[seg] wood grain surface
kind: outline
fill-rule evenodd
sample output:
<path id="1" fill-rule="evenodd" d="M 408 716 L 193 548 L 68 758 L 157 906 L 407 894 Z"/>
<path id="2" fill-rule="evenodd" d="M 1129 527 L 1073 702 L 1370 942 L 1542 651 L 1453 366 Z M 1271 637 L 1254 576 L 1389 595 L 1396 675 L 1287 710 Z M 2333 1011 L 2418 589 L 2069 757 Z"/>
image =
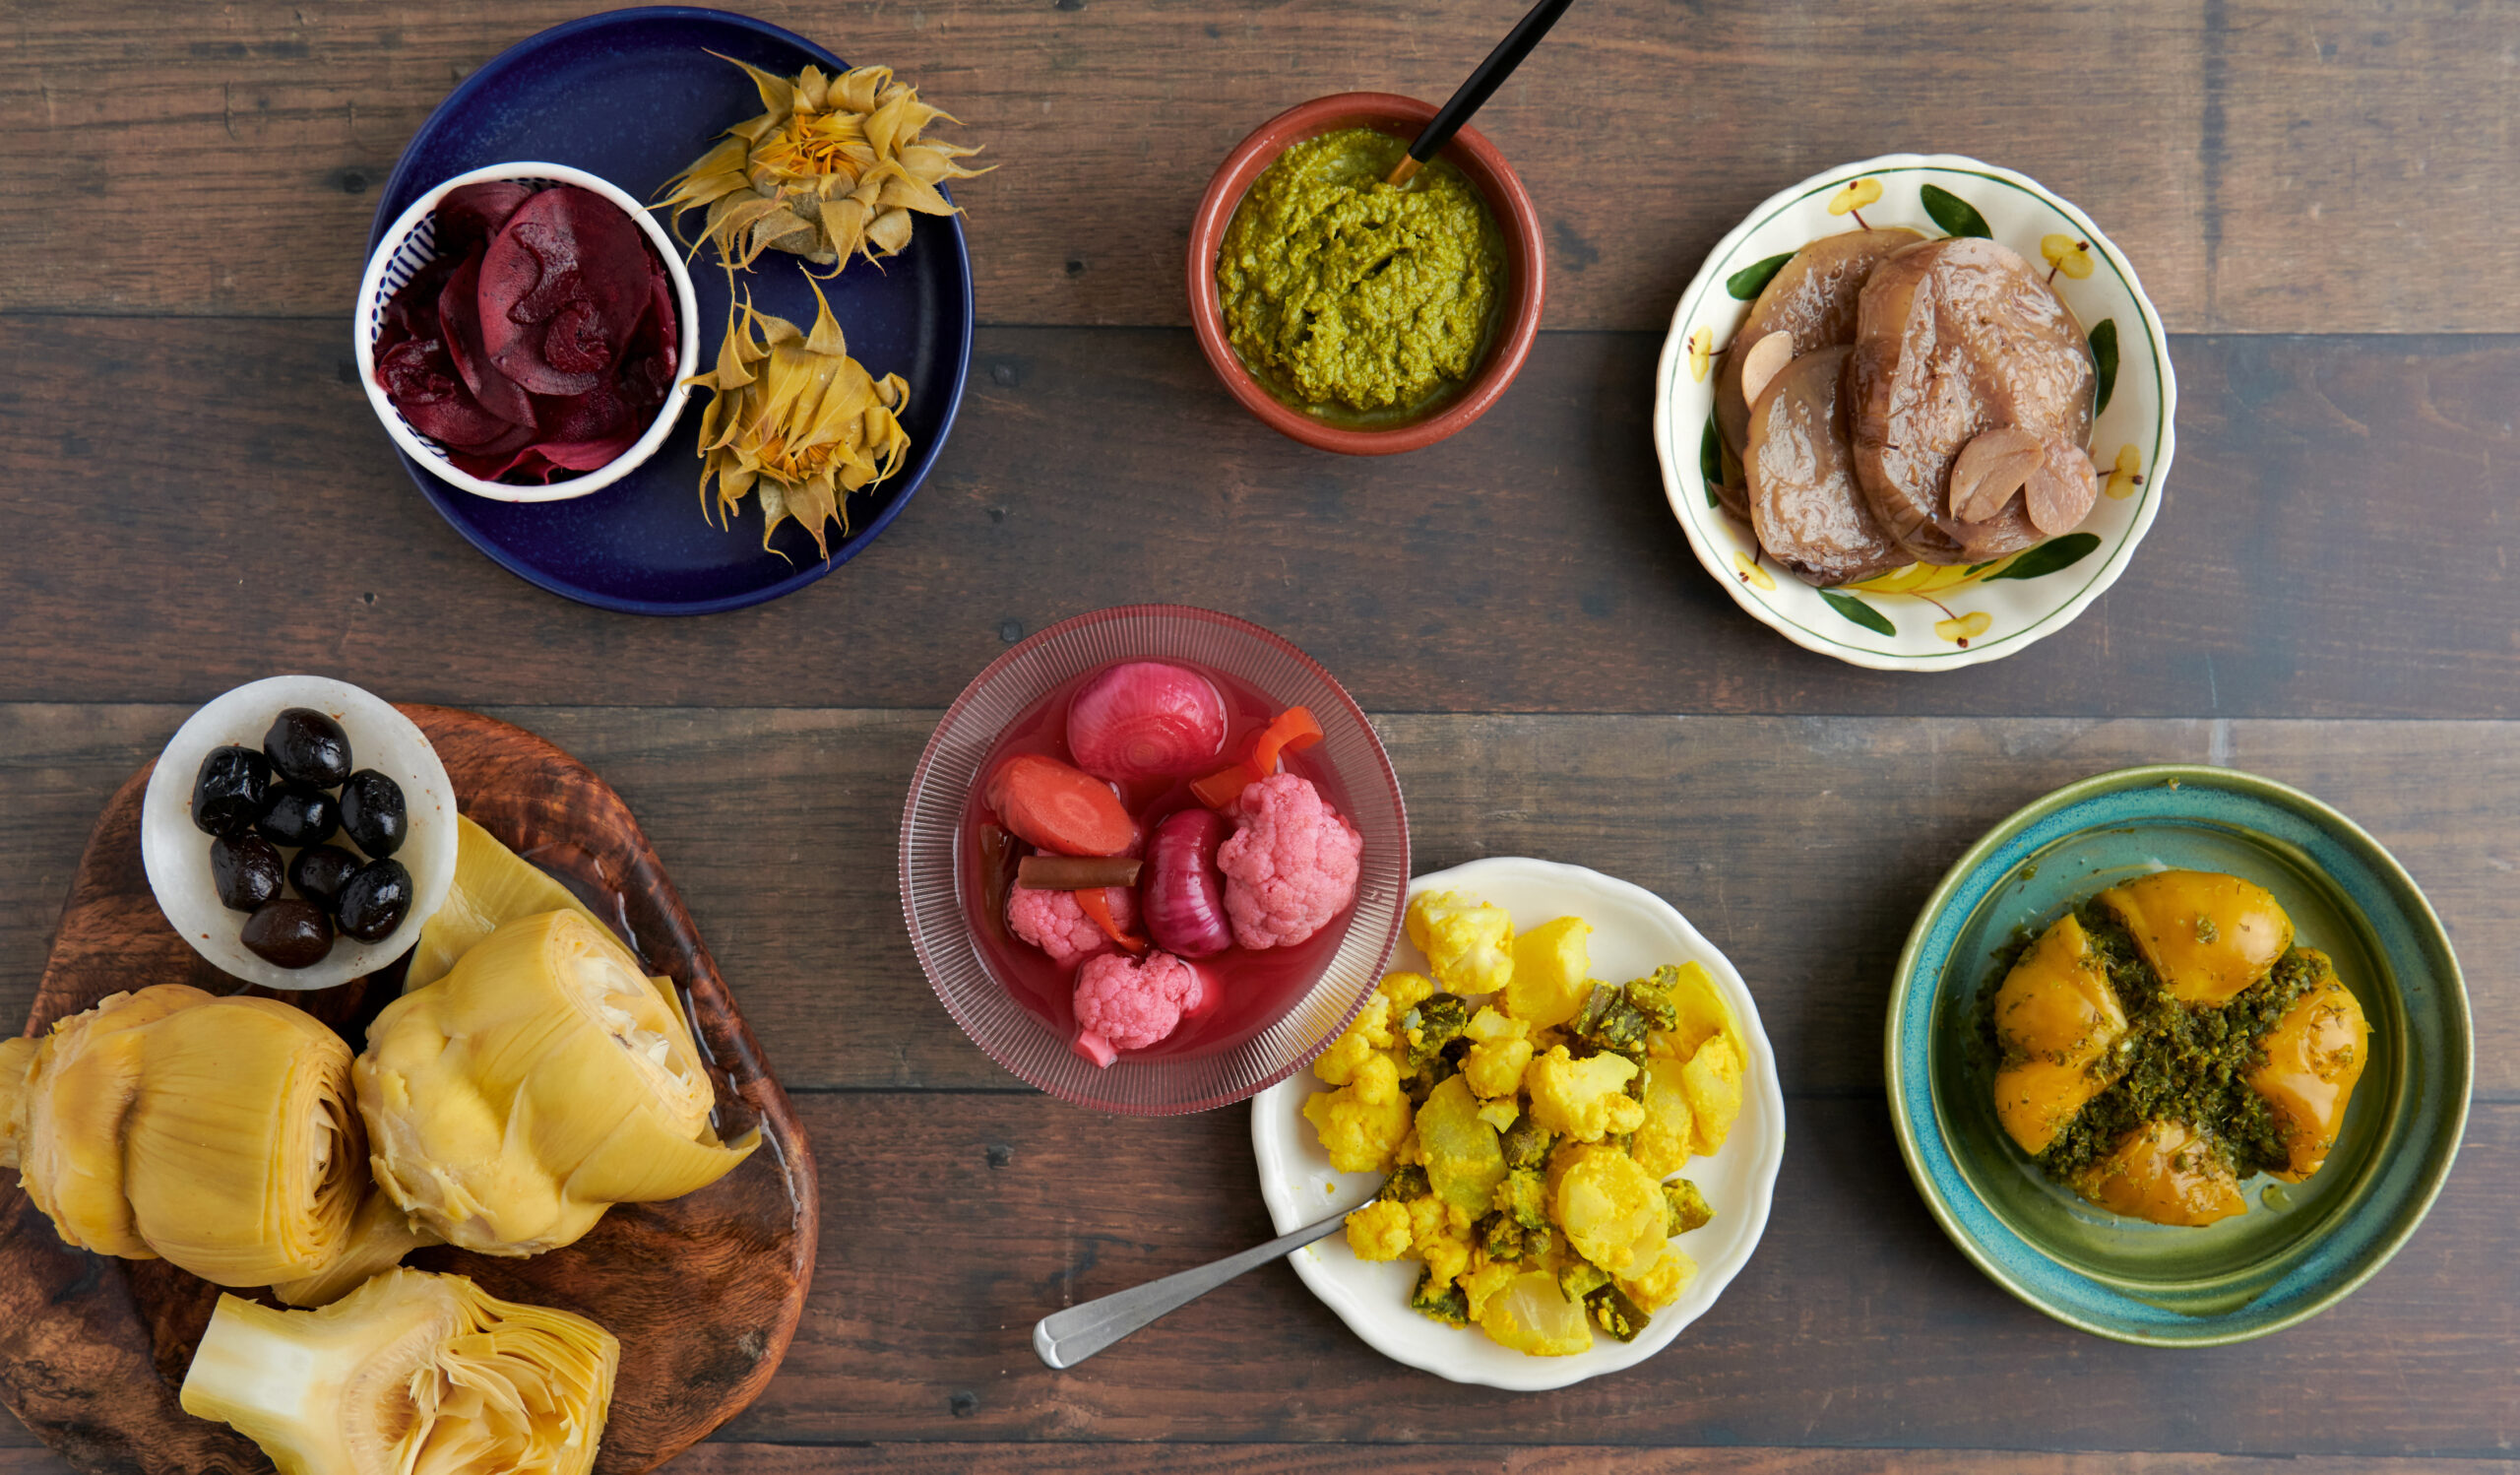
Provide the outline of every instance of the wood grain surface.
<path id="1" fill-rule="evenodd" d="M 793 1113 L 673 888 L 620 798 L 572 757 L 527 731 L 465 711 L 407 706 L 443 760 L 461 808 L 512 847 L 617 907 L 645 962 L 680 989 L 718 1093 L 713 1118 L 729 1140 L 759 1126 L 766 1140 L 746 1165 L 700 1191 L 665 1202 L 616 1206 L 575 1244 L 530 1259 L 497 1258 L 441 1248 L 421 1251 L 411 1263 L 470 1275 L 496 1296 L 587 1314 L 621 1339 L 621 1363 L 598 1469 L 600 1475 L 642 1475 L 710 1432 L 761 1392 L 796 1326 L 818 1241 L 814 1164 Z M 105 1258 L 63 1245 L 46 1215 L 14 1184 L 0 1194 L 0 1398 L 79 1468 L 96 1475 L 198 1475 L 270 1469 L 252 1443 L 222 1425 L 185 1414 L 175 1397 L 220 1289 L 160 1261 Z M 163 923 L 142 868 L 139 839 L 147 764 L 113 791 L 85 849 L 27 1021 L 30 1034 L 141 983 L 184 982 L 220 994 L 238 990 Z M 400 977 L 395 972 L 306 994 L 275 994 L 352 1036 Z"/>
<path id="2" fill-rule="evenodd" d="M 1395 462 L 1315 454 L 1265 429 L 1219 389 L 1186 331 L 994 330 L 980 334 L 966 412 L 929 483 L 859 557 L 794 598 L 708 619 L 626 619 L 539 595 L 471 549 L 409 483 L 354 380 L 342 323 L 0 317 L 0 357 L 67 369 L 18 382 L 21 410 L 0 422 L 0 700 L 199 700 L 275 670 L 326 670 L 410 700 L 486 703 L 941 707 L 1012 640 L 1080 610 L 1144 600 L 1194 603 L 1263 622 L 1324 662 L 1369 711 L 1496 710 L 2520 718 L 2519 339 L 2178 339 L 2181 407 L 2165 509 L 2124 578 L 2072 625 L 2017 657 L 1934 677 L 1859 671 L 1793 647 L 1743 613 L 1694 559 L 1664 496 L 1647 420 L 1658 336 L 1548 333 L 1501 406 L 1457 438 Z M 96 478 L 97 491 L 67 495 L 62 477 Z"/>
<path id="3" fill-rule="evenodd" d="M 2130 254 L 2173 330 L 2270 332 L 2508 331 L 2496 283 L 2520 274 L 2520 242 L 2498 206 L 2520 118 L 2509 7 L 2456 0 L 2300 4 L 2296 0 L 1973 0 L 1732 6 L 1660 0 L 1600 0 L 1571 15 L 1478 117 L 1541 204 L 1548 239 L 1552 327 L 1659 327 L 1707 249 L 1761 200 L 1822 168 L 1898 150 L 1969 154 L 2022 170 L 2078 203 Z M 118 312 L 338 314 L 358 275 L 375 191 L 407 139 L 454 83 L 512 42 L 587 8 L 551 0 L 392 6 L 249 0 L 169 23 L 158 9 L 12 0 L 10 78 L 0 86 L 0 170 L 21 193 L 0 226 L 0 308 Z M 1380 89 L 1440 100 L 1524 9 L 1519 0 L 1397 0 L 1346 6 L 1272 0 L 1228 9 L 1186 0 L 760 0 L 750 11 L 912 78 L 1004 167 L 956 191 L 970 212 L 978 312 L 992 324 L 1184 324 L 1182 257 L 1190 212 L 1216 163 L 1270 115 L 1322 93 Z"/>
<path id="4" fill-rule="evenodd" d="M 956 437 L 900 522 L 834 577 L 775 606 L 693 621 L 609 616 L 543 596 L 477 556 L 410 488 L 353 379 L 346 314 L 377 194 L 405 141 L 452 85 L 528 32 L 596 8 L 553 0 L 251 0 L 206 8 L 0 0 L 0 1018 L 28 1008 L 95 817 L 194 705 L 242 680 L 294 669 L 334 673 L 395 698 L 493 710 L 584 759 L 634 812 L 794 1103 L 828 1238 L 790 1352 L 750 1411 L 671 1468 L 761 1475 L 871 1471 L 1311 1475 L 1706 1471 L 1718 1475 L 2383 1475 L 2512 1469 L 2520 1435 L 2520 240 L 2501 206 L 2520 130 L 2520 6 L 2472 0 L 1586 1 L 1479 117 L 1538 200 L 1548 241 L 1549 330 L 1498 409 L 1454 441 L 1383 463 L 1304 452 L 1233 408 L 1181 325 L 1188 216 L 1216 161 L 1274 111 L 1334 90 L 1444 95 L 1526 0 L 748 0 L 747 10 L 916 81 L 1002 168 L 963 185 L 981 328 Z M 1376 719 L 1407 791 L 1420 866 L 1518 853 L 1594 865 L 1668 896 L 1742 968 L 1775 1043 L 1794 1128 L 1775 1217 L 1757 1255 L 1710 1315 L 1640 1369 L 1544 1396 L 1461 1388 L 1379 1360 L 1278 1265 L 1253 1273 L 1071 1373 L 1040 1368 L 1025 1339 L 1034 1317 L 1265 1238 L 1243 1113 L 1116 1124 L 1027 1092 L 966 1042 L 933 1000 L 903 934 L 892 873 L 901 795 L 938 709 L 1008 643 L 1081 609 L 1149 598 L 1196 603 L 1262 621 L 1327 664 Z M 2477 1095 L 2466 1148 L 2426 1227 L 2368 1286 L 2313 1321 L 2240 1347 L 2164 1354 L 2075 1334 L 2008 1299 L 1946 1243 L 1906 1180 L 1880 1098 L 1880 1013 L 1897 948 L 1934 879 L 1987 824 L 2063 781 L 2164 758 L 2227 764 L 2298 784 L 2353 815 L 2405 862 L 2446 920 L 2476 1004 Z M 1712 243 L 1767 195 L 1831 164 L 1899 150 L 1964 152 L 2026 171 L 2084 207 L 2130 255 L 2174 336 L 2179 445 L 2162 517 L 2123 580 L 2066 631 L 2010 660 L 1931 678 L 1859 672 L 1799 651 L 1752 623 L 1696 564 L 1665 503 L 1645 417 L 1669 310 Z M 0 1475 L 69 1469 L 25 1427 L 0 1419 Z M 162 1349 L 131 1344 L 140 1388 Z"/>

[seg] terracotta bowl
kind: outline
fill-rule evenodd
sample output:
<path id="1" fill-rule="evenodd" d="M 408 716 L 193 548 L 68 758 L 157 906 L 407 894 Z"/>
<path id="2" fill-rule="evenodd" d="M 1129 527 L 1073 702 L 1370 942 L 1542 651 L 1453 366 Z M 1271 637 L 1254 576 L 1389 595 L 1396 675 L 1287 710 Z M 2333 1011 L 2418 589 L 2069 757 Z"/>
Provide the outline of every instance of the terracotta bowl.
<path id="1" fill-rule="evenodd" d="M 1192 323 L 1205 356 L 1227 389 L 1252 414 L 1276 430 L 1316 448 L 1352 455 L 1384 455 L 1419 449 L 1450 436 L 1480 417 L 1505 393 L 1530 353 L 1544 313 L 1544 252 L 1537 212 L 1529 195 L 1500 153 L 1474 128 L 1464 127 L 1441 153 L 1477 186 L 1496 219 L 1505 248 L 1504 319 L 1468 387 L 1416 419 L 1364 428 L 1335 424 L 1279 400 L 1247 369 L 1226 337 L 1215 266 L 1222 240 L 1248 187 L 1290 145 L 1332 131 L 1363 125 L 1412 140 L 1437 109 L 1431 104 L 1393 94 L 1350 93 L 1316 98 L 1282 113 L 1252 132 L 1222 163 L 1205 191 L 1192 224 L 1186 265 Z"/>

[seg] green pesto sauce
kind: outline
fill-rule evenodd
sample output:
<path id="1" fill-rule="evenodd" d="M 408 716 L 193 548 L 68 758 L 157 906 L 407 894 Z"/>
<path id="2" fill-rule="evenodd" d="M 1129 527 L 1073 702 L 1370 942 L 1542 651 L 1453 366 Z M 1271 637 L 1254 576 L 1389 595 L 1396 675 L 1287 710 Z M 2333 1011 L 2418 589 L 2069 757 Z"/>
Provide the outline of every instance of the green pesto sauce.
<path id="1" fill-rule="evenodd" d="M 2068 1186 L 2076 1172 L 2108 1154 L 2128 1132 L 2149 1120 L 2184 1121 L 2218 1146 L 2239 1178 L 2287 1165 L 2290 1154 L 2280 1125 L 2265 1099 L 2247 1085 L 2247 1075 L 2264 1058 L 2260 1041 L 2301 995 L 2333 976 L 2322 955 L 2297 946 L 2276 963 L 2269 976 L 2218 1008 L 2185 1004 L 2170 996 L 2138 952 L 2127 930 L 2097 902 L 2086 902 L 2077 912 L 2128 1015 L 2129 1029 L 2114 1056 L 2096 1063 L 2096 1069 L 2123 1068 L 2123 1074 L 2092 1100 L 2035 1161 L 2051 1179 Z M 1977 1047 L 1989 1076 L 2001 1054 L 1992 1007 L 2002 979 L 2034 939 L 2024 935 L 2007 949 L 1979 999 Z"/>
<path id="2" fill-rule="evenodd" d="M 1217 273 L 1228 339 L 1247 366 L 1283 401 L 1366 421 L 1411 417 L 1464 386 L 1484 351 L 1498 303 L 1503 271 L 1502 237 L 1478 190 L 1458 168 L 1439 158 L 1399 188 L 1382 181 L 1408 148 L 1403 140 L 1368 128 L 1350 128 L 1291 145 L 1259 177 L 1238 206 L 1220 252 Z"/>

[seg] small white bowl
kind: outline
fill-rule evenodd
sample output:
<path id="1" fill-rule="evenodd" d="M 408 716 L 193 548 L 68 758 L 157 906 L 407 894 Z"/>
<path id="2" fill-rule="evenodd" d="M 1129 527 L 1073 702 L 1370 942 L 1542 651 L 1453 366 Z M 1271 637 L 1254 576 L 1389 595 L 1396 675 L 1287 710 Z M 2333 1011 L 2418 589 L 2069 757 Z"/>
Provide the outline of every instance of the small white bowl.
<path id="1" fill-rule="evenodd" d="M 1658 965 L 1697 961 L 1710 972 L 1738 1023 L 1749 1054 L 1742 1110 L 1723 1149 L 1711 1158 L 1692 1158 L 1678 1174 L 1697 1184 L 1716 1212 L 1712 1222 L 1677 1239 L 1678 1247 L 1699 1263 L 1698 1273 L 1674 1304 L 1655 1314 L 1644 1331 L 1627 1344 L 1599 1333 L 1589 1351 L 1566 1357 L 1534 1357 L 1500 1345 L 1476 1328 L 1448 1327 L 1409 1308 L 1417 1261 L 1361 1262 L 1336 1234 L 1288 1257 L 1302 1281 L 1367 1344 L 1395 1361 L 1458 1381 L 1514 1390 L 1546 1390 L 1634 1366 L 1665 1348 L 1713 1304 L 1749 1258 L 1767 1224 L 1785 1144 L 1785 1109 L 1775 1061 L 1752 996 L 1737 972 L 1670 904 L 1642 888 L 1584 867 L 1525 858 L 1489 858 L 1414 879 L 1408 891 L 1458 890 L 1508 909 L 1519 932 L 1564 914 L 1581 916 L 1595 926 L 1590 939 L 1593 976 L 1616 982 L 1647 975 Z M 1301 1108 L 1310 1094 L 1327 1089 L 1307 1069 L 1254 1098 L 1252 1131 L 1263 1198 L 1280 1235 L 1363 1204 L 1379 1186 L 1379 1175 L 1335 1173 Z M 1425 970 L 1425 958 L 1404 935 L 1389 963 L 1391 970 Z"/>
<path id="2" fill-rule="evenodd" d="M 1872 670 L 1948 671 L 2007 656 L 2065 626 L 2117 579 L 2158 513 L 2174 447 L 2175 384 L 2163 324 L 2125 257 L 2078 208 L 2019 173 L 1960 156 L 1890 155 L 1828 169 L 1772 197 L 1719 242 L 1679 300 L 1657 371 L 1653 424 L 1667 497 L 1701 563 L 1748 613 L 1803 648 Z M 1980 214 L 1992 237 L 2039 264 L 2044 236 L 2059 233 L 2087 243 L 2093 271 L 2080 281 L 2057 272 L 2051 285 L 2088 334 L 2112 322 L 2119 361 L 2109 402 L 2095 419 L 2090 448 L 2108 491 L 2079 529 L 1955 585 L 1934 585 L 1920 593 L 1853 587 L 1823 593 L 1763 560 L 1751 531 L 1716 506 L 1702 469 L 1713 440 L 1714 366 L 1752 304 L 1729 287 L 1745 270 L 1857 223 L 1828 209 L 1841 187 L 1867 178 L 1880 186 L 1880 197 L 1858 213 L 1871 227 L 1909 226 L 1933 237 L 1952 233 L 1928 214 L 1922 199 L 1927 185 L 1956 197 Z M 2131 450 L 2141 483 L 2110 482 L 2112 464 Z M 2041 568 L 2040 557 L 2056 566 L 2037 576 L 2011 570 Z M 1693 354 L 1692 338 L 1713 356 Z"/>
<path id="3" fill-rule="evenodd" d="M 699 370 L 696 293 L 678 249 L 641 203 L 606 180 L 582 170 L 548 162 L 522 161 L 490 165 L 454 176 L 424 193 L 394 223 L 369 260 L 359 289 L 354 341 L 356 367 L 372 408 L 394 442 L 444 481 L 476 495 L 509 502 L 547 502 L 578 498 L 611 485 L 659 451 L 693 392 L 688 379 Z M 519 485 L 482 480 L 457 469 L 439 443 L 415 430 L 400 414 L 375 377 L 375 346 L 390 298 L 436 255 L 433 210 L 446 193 L 459 187 L 495 180 L 576 185 L 602 196 L 636 223 L 658 254 L 673 286 L 679 315 L 675 379 L 648 431 L 619 457 L 597 470 L 546 485 Z"/>
<path id="4" fill-rule="evenodd" d="M 293 992 L 331 987 L 381 969 L 414 944 L 421 927 L 443 904 L 451 882 L 457 850 L 456 803 L 449 778 L 429 741 L 410 720 L 382 699 L 345 682 L 313 675 L 282 675 L 237 686 L 201 708 L 180 727 L 160 754 L 145 791 L 142 829 L 143 862 L 155 898 L 170 924 L 196 950 L 221 971 L 246 982 Z M 407 837 L 394 855 L 412 875 L 412 905 L 403 924 L 383 941 L 365 945 L 342 935 L 324 961 L 300 971 L 277 968 L 246 949 L 238 936 L 248 914 L 229 910 L 219 900 L 209 871 L 212 837 L 193 824 L 191 795 L 202 760 L 215 748 L 230 743 L 260 750 L 265 733 L 281 709 L 309 706 L 341 722 L 351 746 L 353 768 L 375 768 L 403 787 L 408 818 Z"/>

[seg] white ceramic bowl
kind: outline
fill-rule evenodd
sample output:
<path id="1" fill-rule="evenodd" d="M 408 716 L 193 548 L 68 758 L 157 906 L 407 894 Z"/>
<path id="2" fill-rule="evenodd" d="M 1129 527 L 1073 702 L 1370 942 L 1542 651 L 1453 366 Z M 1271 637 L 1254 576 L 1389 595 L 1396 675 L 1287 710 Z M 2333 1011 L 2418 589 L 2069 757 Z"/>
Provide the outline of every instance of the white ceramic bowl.
<path id="1" fill-rule="evenodd" d="M 2021 174 L 1959 156 L 1892 155 L 1831 168 L 1770 198 L 1719 243 L 1679 300 L 1657 371 L 1654 432 L 1668 498 L 1700 561 L 1751 615 L 1806 649 L 1870 669 L 1948 671 L 2010 655 L 2067 624 L 2117 579 L 2159 511 L 2174 445 L 2175 383 L 2163 325 L 2125 257 L 2080 210 Z M 1955 567 L 1918 592 L 1904 592 L 1925 569 L 1888 577 L 1889 588 L 1852 587 L 1823 593 L 1761 559 L 1750 529 L 1719 509 L 1709 489 L 1707 468 L 1716 455 L 1712 371 L 1757 294 L 1737 295 L 1729 286 L 1758 265 L 1857 223 L 1828 209 L 1844 185 L 1872 180 L 1882 192 L 1859 212 L 1870 226 L 1910 226 L 1932 236 L 1952 233 L 1925 209 L 1924 187 L 1945 191 L 1978 213 L 1993 238 L 2041 265 L 2043 238 L 2059 234 L 2087 244 L 2088 276 L 2055 273 L 2052 286 L 2088 333 L 2112 324 L 2119 363 L 2089 445 L 2107 491 L 2080 529 L 1965 579 Z M 2110 478 L 2118 458 L 2130 452 L 2138 481 Z"/>
<path id="2" fill-rule="evenodd" d="M 1532 1357 L 1496 1344 L 1476 1328 L 1452 1328 L 1426 1317 L 1407 1305 L 1419 1268 L 1417 1261 L 1361 1262 L 1336 1234 L 1290 1256 L 1298 1277 L 1367 1344 L 1396 1361 L 1456 1381 L 1520 1391 L 1555 1388 L 1638 1364 L 1660 1351 L 1709 1309 L 1750 1257 L 1768 1219 L 1785 1141 L 1784 1104 L 1773 1056 L 1753 999 L 1737 972 L 1670 904 L 1640 887 L 1580 866 L 1521 858 L 1489 858 L 1418 878 L 1409 890 L 1459 890 L 1508 909 L 1519 932 L 1558 916 L 1579 915 L 1591 923 L 1592 975 L 1614 982 L 1644 976 L 1660 965 L 1698 961 L 1712 974 L 1741 1028 L 1749 1054 L 1742 1111 L 1723 1149 L 1712 1158 L 1693 1158 L 1678 1174 L 1697 1184 L 1715 1211 L 1715 1220 L 1675 1242 L 1699 1264 L 1699 1272 L 1674 1305 L 1655 1314 L 1644 1332 L 1626 1344 L 1597 1332 L 1591 1350 L 1569 1357 Z M 1328 1088 L 1305 1070 L 1254 1099 L 1252 1132 L 1262 1194 L 1279 1234 L 1354 1209 L 1372 1196 L 1379 1175 L 1335 1173 L 1301 1108 L 1309 1095 Z M 1425 957 L 1404 938 L 1388 964 L 1394 970 L 1424 970 Z"/>
<path id="3" fill-rule="evenodd" d="M 457 848 L 455 798 L 446 772 L 428 740 L 410 721 L 385 701 L 346 682 L 311 675 L 282 675 L 237 686 L 200 709 L 180 727 L 161 752 L 145 791 L 142 829 L 143 863 L 155 897 L 169 923 L 195 949 L 221 971 L 244 981 L 282 990 L 303 991 L 335 986 L 384 967 L 413 945 L 423 923 L 443 904 L 451 882 Z M 340 936 L 324 961 L 301 971 L 277 968 L 247 950 L 238 937 L 247 915 L 227 909 L 218 900 L 209 871 L 212 837 L 193 824 L 190 799 L 201 762 L 213 749 L 230 743 L 258 749 L 274 717 L 287 707 L 311 707 L 341 722 L 351 745 L 353 768 L 373 768 L 394 779 L 404 791 L 408 819 L 407 838 L 394 855 L 412 875 L 412 907 L 402 925 L 380 943 L 364 944 Z"/>
<path id="4" fill-rule="evenodd" d="M 454 176 L 424 193 L 386 231 L 367 265 L 359 289 L 354 344 L 357 371 L 372 407 L 394 443 L 440 479 L 475 495 L 512 502 L 548 502 L 582 497 L 612 484 L 657 453 L 693 393 L 687 381 L 699 368 L 696 294 L 679 250 L 640 202 L 604 179 L 582 170 L 554 163 L 524 161 L 490 165 Z M 436 255 L 433 209 L 450 190 L 493 179 L 576 185 L 602 196 L 632 219 L 655 249 L 673 286 L 678 314 L 675 381 L 647 431 L 624 454 L 598 470 L 545 485 L 519 485 L 482 480 L 455 468 L 442 445 L 412 428 L 394 406 L 375 376 L 375 347 L 392 294 Z"/>

